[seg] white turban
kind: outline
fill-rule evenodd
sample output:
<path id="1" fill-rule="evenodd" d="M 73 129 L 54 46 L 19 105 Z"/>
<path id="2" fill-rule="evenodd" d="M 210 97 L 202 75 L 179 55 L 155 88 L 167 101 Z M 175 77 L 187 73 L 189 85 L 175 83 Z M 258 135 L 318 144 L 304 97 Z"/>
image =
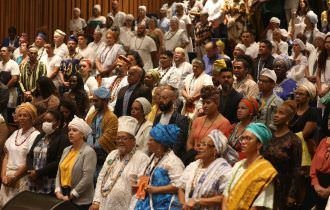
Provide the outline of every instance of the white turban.
<path id="1" fill-rule="evenodd" d="M 143 10 L 145 13 L 147 11 L 147 7 L 143 5 L 142 5 L 138 7 L 139 11 L 140 9 Z"/>
<path id="2" fill-rule="evenodd" d="M 88 124 L 82 119 L 76 116 L 74 116 L 73 120 L 69 123 L 68 127 L 72 127 L 77 129 L 78 130 L 82 133 L 83 133 L 84 137 L 87 138 L 87 137 L 92 131 L 92 130 Z"/>
<path id="3" fill-rule="evenodd" d="M 80 15 L 81 11 L 80 8 L 74 8 L 73 11 L 77 11 Z"/>
<path id="4" fill-rule="evenodd" d="M 298 83 L 298 88 L 300 88 L 300 87 L 306 90 L 311 98 L 312 99 L 314 99 L 316 95 L 316 89 L 315 85 L 307 80 L 304 80 L 304 81 L 299 84 Z"/>
<path id="5" fill-rule="evenodd" d="M 305 50 L 306 48 L 306 47 L 302 40 L 300 39 L 295 39 L 293 42 L 293 44 L 298 44 L 301 49 L 301 50 Z"/>
<path id="6" fill-rule="evenodd" d="M 275 82 L 276 84 L 277 78 L 276 74 L 274 70 L 271 70 L 267 68 L 263 68 L 261 72 L 260 73 L 261 76 L 265 76 L 269 78 Z"/>
<path id="7" fill-rule="evenodd" d="M 184 49 L 180 47 L 176 47 L 174 51 L 177 53 L 180 52 L 178 53 L 183 53 L 184 55 L 185 51 Z"/>
<path id="8" fill-rule="evenodd" d="M 54 36 L 64 36 L 62 37 L 66 36 L 66 33 L 59 29 L 56 29 L 54 32 Z"/>
<path id="9" fill-rule="evenodd" d="M 310 10 L 311 11 L 307 12 L 306 16 L 310 21 L 312 23 L 315 25 L 316 25 L 318 21 L 318 17 L 314 12 Z"/>
<path id="10" fill-rule="evenodd" d="M 134 100 L 138 102 L 142 105 L 142 107 L 144 114 L 145 115 L 149 114 L 151 110 L 151 105 L 149 101 L 145 98 L 144 97 L 140 97 Z"/>
<path id="11" fill-rule="evenodd" d="M 246 51 L 246 46 L 243 44 L 239 43 L 235 46 L 235 50 L 237 48 L 241 50 L 245 53 Z"/>
<path id="12" fill-rule="evenodd" d="M 217 153 L 222 155 L 226 150 L 228 146 L 228 140 L 226 136 L 220 131 L 216 129 L 214 130 L 212 130 L 208 135 L 212 140 L 215 146 L 215 148 L 217 151 Z"/>
<path id="13" fill-rule="evenodd" d="M 272 17 L 270 20 L 271 23 L 275 23 L 280 24 L 280 19 L 276 17 Z"/>
<path id="14" fill-rule="evenodd" d="M 321 32 L 316 32 L 318 33 L 315 33 L 314 39 L 318 38 L 322 38 L 320 39 L 325 40 L 326 36 L 327 35 Z"/>
<path id="15" fill-rule="evenodd" d="M 118 118 L 118 132 L 125 132 L 130 134 L 134 136 L 135 136 L 136 131 L 138 123 L 138 122 L 134 117 L 128 116 L 122 116 Z"/>
<path id="16" fill-rule="evenodd" d="M 97 4 L 96 5 L 95 4 L 93 8 L 99 10 L 97 11 L 101 12 L 101 5 Z"/>

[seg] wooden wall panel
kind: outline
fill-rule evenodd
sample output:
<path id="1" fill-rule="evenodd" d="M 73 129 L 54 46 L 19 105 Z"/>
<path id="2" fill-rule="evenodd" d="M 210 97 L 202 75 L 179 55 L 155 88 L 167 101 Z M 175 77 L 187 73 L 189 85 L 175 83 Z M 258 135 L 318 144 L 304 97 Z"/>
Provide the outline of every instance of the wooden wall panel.
<path id="1" fill-rule="evenodd" d="M 106 16 L 109 13 L 111 5 L 111 0 L 36 0 L 0 0 L 0 12 L 1 16 L 0 21 L 0 40 L 7 36 L 7 28 L 14 25 L 17 29 L 19 34 L 23 32 L 27 32 L 32 42 L 37 31 L 45 31 L 51 39 L 54 29 L 59 28 L 68 32 L 69 28 L 69 21 L 72 17 L 72 11 L 74 7 L 79 7 L 81 10 L 81 16 L 87 20 L 92 15 L 92 8 L 94 4 L 100 4 L 102 8 L 102 15 Z M 120 7 L 122 11 L 132 14 L 136 17 L 138 5 L 146 5 L 148 9 L 148 13 L 157 14 L 161 5 L 167 0 L 120 0 Z"/>

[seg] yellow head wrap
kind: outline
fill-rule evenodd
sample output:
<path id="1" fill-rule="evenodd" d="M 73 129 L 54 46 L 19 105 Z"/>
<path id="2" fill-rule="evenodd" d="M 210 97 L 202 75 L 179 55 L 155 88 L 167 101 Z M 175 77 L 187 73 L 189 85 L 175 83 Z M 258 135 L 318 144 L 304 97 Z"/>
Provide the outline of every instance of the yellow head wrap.
<path id="1" fill-rule="evenodd" d="M 227 67 L 226 63 L 224 59 L 218 59 L 220 60 L 216 60 L 213 65 L 213 71 L 218 72 L 219 72 L 223 69 L 227 68 Z"/>
<path id="2" fill-rule="evenodd" d="M 23 109 L 27 111 L 31 117 L 32 121 L 36 119 L 37 115 L 37 110 L 35 106 L 28 102 L 24 103 L 23 103 L 17 107 L 15 112 L 17 113 L 18 111 L 23 110 Z"/>

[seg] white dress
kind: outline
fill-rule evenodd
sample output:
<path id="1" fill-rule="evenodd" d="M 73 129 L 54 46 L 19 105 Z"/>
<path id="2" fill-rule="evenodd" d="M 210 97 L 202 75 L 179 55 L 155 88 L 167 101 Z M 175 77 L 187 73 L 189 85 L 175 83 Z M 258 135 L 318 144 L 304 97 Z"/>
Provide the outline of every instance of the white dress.
<path id="1" fill-rule="evenodd" d="M 131 191 L 130 180 L 130 175 L 133 174 L 137 175 L 143 172 L 143 170 L 146 166 L 149 161 L 148 156 L 142 152 L 138 150 L 135 153 L 124 168 L 121 174 L 118 178 L 115 183 L 111 183 L 115 180 L 113 178 L 118 175 L 125 164 L 125 157 L 122 161 L 118 158 L 118 150 L 114 150 L 108 155 L 100 172 L 98 177 L 93 201 L 100 202 L 100 210 L 123 210 L 129 208 L 130 201 L 132 197 Z M 104 198 L 101 193 L 102 186 L 101 186 L 104 181 L 104 185 L 103 190 L 112 185 L 113 187 L 109 194 Z M 110 173 L 107 180 L 103 180 L 108 170 Z M 113 169 L 110 172 L 109 169 Z"/>
<path id="2" fill-rule="evenodd" d="M 102 65 L 105 70 L 107 70 L 111 64 L 112 65 L 115 62 L 116 58 L 120 55 L 124 55 L 126 54 L 125 50 L 124 50 L 122 45 L 118 44 L 115 44 L 111 46 L 104 46 L 100 51 L 99 58 Z"/>
<path id="3" fill-rule="evenodd" d="M 16 130 L 7 140 L 5 144 L 5 148 L 8 152 L 8 160 L 6 168 L 6 176 L 10 176 L 14 175 L 17 170 L 22 166 L 26 165 L 26 157 L 36 138 L 39 133 L 34 127 L 32 127 L 22 135 L 22 129 Z M 20 192 L 27 190 L 27 177 L 25 176 L 20 179 L 17 183 L 17 185 L 15 188 L 7 187 L 2 184 L 0 191 L 0 209 L 4 206 L 6 202 Z"/>
<path id="4" fill-rule="evenodd" d="M 165 33 L 164 38 L 164 45 L 166 50 L 173 51 L 176 47 L 180 47 L 184 44 L 189 43 L 189 40 L 185 31 L 186 30 L 180 29 L 179 29 L 175 32 L 169 31 Z"/>
<path id="5" fill-rule="evenodd" d="M 125 76 L 120 80 L 119 84 L 114 84 L 118 76 L 112 76 L 110 77 L 102 78 L 101 86 L 105 87 L 109 89 L 110 89 L 111 96 L 109 101 L 109 105 L 107 106 L 111 107 L 111 110 L 115 110 L 114 109 L 117 99 L 118 94 L 121 88 L 126 86 L 128 85 L 127 76 Z"/>

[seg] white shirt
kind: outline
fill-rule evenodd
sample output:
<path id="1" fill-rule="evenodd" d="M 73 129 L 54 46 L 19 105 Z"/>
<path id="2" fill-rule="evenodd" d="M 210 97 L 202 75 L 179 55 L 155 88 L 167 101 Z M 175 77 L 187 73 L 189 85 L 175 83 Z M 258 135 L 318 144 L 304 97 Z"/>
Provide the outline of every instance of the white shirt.
<path id="1" fill-rule="evenodd" d="M 122 160 L 116 158 L 118 154 L 118 150 L 114 150 L 108 155 L 100 172 L 98 177 L 93 201 L 100 202 L 100 210 L 119 210 L 128 209 L 132 196 L 131 192 L 130 177 L 131 174 L 137 175 L 143 171 L 149 161 L 149 157 L 138 149 L 129 161 L 116 181 L 112 189 L 109 194 L 105 197 L 102 196 L 101 191 L 101 183 L 105 181 L 104 185 L 105 187 L 111 185 L 114 179 L 110 179 L 116 176 L 119 172 L 125 163 L 124 159 Z M 104 180 L 107 170 L 110 174 L 107 180 Z M 109 170 L 109 169 L 113 168 L 110 172 Z"/>
<path id="2" fill-rule="evenodd" d="M 83 30 L 87 25 L 86 20 L 80 17 L 76 19 L 71 19 L 69 23 L 69 27 L 70 31 L 71 31 L 76 34 L 77 33 L 83 31 Z"/>
<path id="3" fill-rule="evenodd" d="M 205 2 L 204 10 L 206 10 L 208 12 L 209 16 L 208 21 L 217 19 L 221 16 L 221 12 L 220 12 L 222 7 L 224 3 L 224 0 L 207 0 L 206 4 Z"/>
<path id="4" fill-rule="evenodd" d="M 10 59 L 7 63 L 3 64 L 3 61 L 0 62 L 0 72 L 9 72 L 11 76 L 19 76 L 20 74 L 20 70 L 18 65 L 14 60 Z M 17 102 L 18 93 L 16 87 L 13 87 L 9 88 L 9 100 L 7 106 L 7 107 L 12 108 L 16 108 Z M 7 85 L 6 83 L 5 85 Z"/>
<path id="5" fill-rule="evenodd" d="M 121 88 L 126 86 L 128 85 L 127 76 L 125 76 L 120 80 L 119 84 L 115 85 L 113 85 L 114 82 L 117 78 L 117 76 L 112 76 L 110 77 L 102 78 L 101 86 L 105 87 L 109 89 L 110 89 L 111 96 L 109 102 L 108 107 L 109 105 L 110 110 L 114 110 L 114 109 L 117 99 L 118 94 Z"/>
<path id="6" fill-rule="evenodd" d="M 87 23 L 89 24 L 90 22 L 95 21 L 99 21 L 103 24 L 107 23 L 106 22 L 106 17 L 102 16 L 98 16 L 100 17 L 91 17 L 89 18 Z"/>
<path id="7" fill-rule="evenodd" d="M 96 54 L 93 49 L 87 46 L 88 47 L 86 47 L 83 49 L 82 49 L 78 47 L 76 48 L 76 52 L 80 54 L 83 58 L 89 59 L 92 63 L 94 62 L 96 55 L 94 54 Z"/>
<path id="8" fill-rule="evenodd" d="M 129 48 L 130 44 L 130 42 L 134 37 L 135 36 L 132 30 L 130 30 L 132 29 L 125 26 L 121 27 L 120 28 L 120 32 L 119 39 L 120 41 L 124 46 Z"/>
<path id="9" fill-rule="evenodd" d="M 95 57 L 98 57 L 100 54 L 100 50 L 105 47 L 106 44 L 102 41 L 100 40 L 97 44 L 95 41 L 88 44 L 88 47 L 92 49 L 95 55 Z"/>
<path id="10" fill-rule="evenodd" d="M 125 50 L 124 50 L 122 45 L 118 44 L 115 44 L 112 46 L 105 45 L 100 51 L 99 58 L 102 65 L 105 70 L 109 68 L 109 66 L 110 66 L 115 62 L 116 58 L 120 55 L 124 55 L 126 54 Z"/>
<path id="11" fill-rule="evenodd" d="M 69 53 L 68 49 L 65 43 L 62 43 L 61 45 L 57 47 L 55 46 L 54 50 L 54 54 L 55 54 L 62 58 L 63 59 L 68 53 L 69 55 Z"/>
<path id="12" fill-rule="evenodd" d="M 250 56 L 254 59 L 258 57 L 259 51 L 259 44 L 255 42 L 251 44 L 250 45 L 250 46 L 246 48 L 246 50 L 245 54 Z"/>
<path id="13" fill-rule="evenodd" d="M 98 83 L 94 76 L 92 76 L 88 77 L 88 78 L 84 84 L 84 89 L 88 95 L 93 95 L 93 93 L 98 87 Z"/>
<path id="14" fill-rule="evenodd" d="M 148 70 L 153 69 L 153 64 L 151 54 L 151 52 L 156 52 L 157 50 L 156 44 L 155 44 L 154 40 L 150 37 L 145 35 L 144 37 L 139 37 L 135 36 L 130 42 L 130 49 L 138 52 L 142 59 L 144 64 L 144 70 Z"/>
<path id="15" fill-rule="evenodd" d="M 169 85 L 173 87 L 178 88 L 181 80 L 181 75 L 177 72 L 176 67 L 172 66 L 167 70 L 165 71 L 160 68 L 160 66 L 157 70 L 160 74 L 160 85 Z"/>
<path id="16" fill-rule="evenodd" d="M 47 70 L 47 77 L 50 77 L 54 71 L 55 66 L 56 67 L 60 67 L 62 59 L 57 55 L 55 54 L 54 56 L 50 57 L 48 57 L 48 55 L 42 57 L 41 60 L 46 66 Z M 52 80 L 54 84 L 57 88 L 60 86 L 61 82 L 60 76 L 58 73 Z"/>
<path id="17" fill-rule="evenodd" d="M 182 62 L 184 63 L 179 64 L 179 66 L 176 66 L 176 71 L 179 72 L 177 73 L 181 75 L 181 79 L 180 84 L 181 82 L 183 86 L 183 82 L 187 76 L 188 75 L 191 73 L 193 73 L 192 69 L 192 65 L 191 64 L 187 62 Z"/>
<path id="18" fill-rule="evenodd" d="M 109 17 L 109 15 L 114 17 L 114 26 L 120 27 L 123 26 L 125 21 L 126 15 L 124 12 L 120 11 L 119 11 L 115 14 L 117 15 L 113 15 L 113 14 L 111 11 L 108 15 Z"/>
<path id="19" fill-rule="evenodd" d="M 184 43 L 185 44 L 189 43 L 189 40 L 185 31 L 186 30 L 180 29 L 179 30 L 175 32 L 171 31 L 166 32 L 164 36 L 164 45 L 166 50 L 172 51 L 177 47 L 182 47 Z"/>

